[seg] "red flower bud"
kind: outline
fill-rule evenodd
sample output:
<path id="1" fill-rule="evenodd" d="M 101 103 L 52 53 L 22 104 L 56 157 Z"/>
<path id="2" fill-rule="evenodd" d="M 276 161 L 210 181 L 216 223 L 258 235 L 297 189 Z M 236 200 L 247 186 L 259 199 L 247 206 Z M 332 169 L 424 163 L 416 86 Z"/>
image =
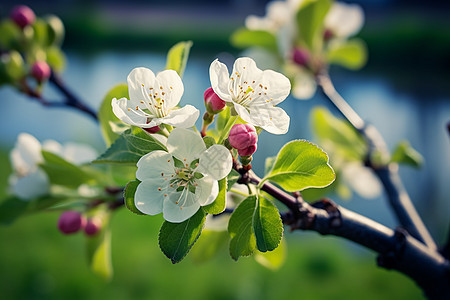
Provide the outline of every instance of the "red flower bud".
<path id="1" fill-rule="evenodd" d="M 325 41 L 329 41 L 332 37 L 333 39 L 334 34 L 332 30 L 328 29 L 327 28 L 324 32 L 324 33 L 323 37 Z"/>
<path id="2" fill-rule="evenodd" d="M 35 19 L 35 15 L 32 9 L 27 6 L 23 5 L 19 5 L 19 6 L 14 7 L 10 15 L 10 17 L 16 24 L 22 28 L 26 27 L 26 26 L 31 24 L 34 23 Z"/>
<path id="3" fill-rule="evenodd" d="M 159 132 L 161 130 L 159 126 L 158 125 L 153 127 L 148 128 L 144 128 L 142 129 L 149 133 L 152 134 Z"/>
<path id="4" fill-rule="evenodd" d="M 249 124 L 235 124 L 230 131 L 228 139 L 232 147 L 238 149 L 246 149 L 252 146 L 257 144 L 258 136 L 256 130 L 254 126 Z"/>
<path id="5" fill-rule="evenodd" d="M 92 217 L 94 218 L 89 218 L 87 221 L 87 223 L 84 229 L 85 233 L 90 236 L 94 235 L 98 233 L 102 226 L 102 222 L 100 218 L 96 217 Z"/>
<path id="6" fill-rule="evenodd" d="M 221 99 L 214 91 L 212 87 L 209 87 L 204 93 L 204 98 L 205 104 L 207 111 L 211 114 L 216 114 L 223 110 L 225 107 L 226 102 Z"/>
<path id="7" fill-rule="evenodd" d="M 241 157 L 244 156 L 249 156 L 256 152 L 257 148 L 257 144 L 255 144 L 243 149 L 238 149 L 238 153 Z"/>
<path id="8" fill-rule="evenodd" d="M 297 64 L 302 66 L 306 66 L 308 64 L 310 57 L 310 56 L 307 50 L 302 48 L 295 48 L 294 50 L 293 57 L 293 61 Z"/>
<path id="9" fill-rule="evenodd" d="M 51 74 L 51 70 L 48 64 L 44 61 L 36 61 L 32 66 L 31 70 L 31 74 L 38 82 L 42 82 L 50 77 Z"/>
<path id="10" fill-rule="evenodd" d="M 85 227 L 86 223 L 86 219 L 79 212 L 75 211 L 67 211 L 63 213 L 62 213 L 58 221 L 58 227 L 60 231 L 64 234 L 71 234 L 77 232 L 81 229 Z"/>

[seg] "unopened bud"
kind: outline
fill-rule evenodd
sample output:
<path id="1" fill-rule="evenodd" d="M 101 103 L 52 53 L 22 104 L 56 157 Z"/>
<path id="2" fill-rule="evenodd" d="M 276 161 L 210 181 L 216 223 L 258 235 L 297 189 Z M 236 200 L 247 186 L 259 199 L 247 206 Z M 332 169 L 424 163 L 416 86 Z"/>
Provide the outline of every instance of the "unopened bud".
<path id="1" fill-rule="evenodd" d="M 309 53 L 306 49 L 302 48 L 295 48 L 294 50 L 293 57 L 293 61 L 297 64 L 302 66 L 306 66 L 309 62 L 310 57 Z"/>
<path id="2" fill-rule="evenodd" d="M 241 156 L 240 159 L 241 162 L 244 167 L 249 166 L 250 166 L 252 160 L 252 156 L 250 155 L 246 156 Z"/>
<path id="3" fill-rule="evenodd" d="M 58 227 L 60 231 L 64 234 L 70 234 L 78 232 L 78 231 L 86 226 L 86 220 L 82 215 L 82 214 L 76 211 L 67 211 L 63 213 L 62 213 L 58 221 Z"/>
<path id="4" fill-rule="evenodd" d="M 252 146 L 257 144 L 258 136 L 256 130 L 254 126 L 250 124 L 235 124 L 230 131 L 228 139 L 232 147 L 238 149 L 246 149 Z"/>
<path id="5" fill-rule="evenodd" d="M 84 229 L 85 233 L 90 236 L 94 235 L 98 233 L 102 226 L 102 222 L 100 218 L 96 217 L 92 217 L 87 220 L 87 223 Z"/>
<path id="6" fill-rule="evenodd" d="M 10 15 L 10 17 L 19 27 L 23 28 L 35 22 L 35 15 L 32 9 L 27 6 L 23 5 L 19 5 L 19 6 L 14 7 Z"/>
<path id="7" fill-rule="evenodd" d="M 161 130 L 159 126 L 158 125 L 153 127 L 148 128 L 144 128 L 142 129 L 149 133 L 152 134 L 159 132 Z"/>
<path id="8" fill-rule="evenodd" d="M 205 106 L 206 108 L 208 113 L 212 114 L 216 114 L 223 110 L 225 108 L 226 102 L 219 97 L 214 91 L 212 87 L 210 87 L 204 92 L 204 96 Z"/>
<path id="9" fill-rule="evenodd" d="M 256 152 L 257 148 L 257 144 L 255 144 L 243 149 L 238 149 L 238 153 L 241 157 L 246 156 L 250 156 Z"/>
<path id="10" fill-rule="evenodd" d="M 51 70 L 48 64 L 44 61 L 36 61 L 32 66 L 31 71 L 31 75 L 40 83 L 46 80 L 50 77 L 51 73 Z"/>
<path id="11" fill-rule="evenodd" d="M 323 37 L 325 41 L 329 41 L 332 37 L 333 39 L 334 33 L 331 31 L 333 30 L 327 29 L 324 32 Z"/>

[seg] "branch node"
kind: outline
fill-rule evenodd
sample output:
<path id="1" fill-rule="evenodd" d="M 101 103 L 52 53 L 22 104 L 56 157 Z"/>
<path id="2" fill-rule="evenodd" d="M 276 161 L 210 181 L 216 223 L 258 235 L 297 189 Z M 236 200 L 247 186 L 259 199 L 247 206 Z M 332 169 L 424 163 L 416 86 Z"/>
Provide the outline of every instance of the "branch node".
<path id="1" fill-rule="evenodd" d="M 324 198 L 312 204 L 313 207 L 325 210 L 328 214 L 329 216 L 329 223 L 331 228 L 336 228 L 341 226 L 342 224 L 342 219 L 341 214 L 338 207 L 336 203 L 335 203 L 331 200 L 327 198 Z"/>
<path id="2" fill-rule="evenodd" d="M 396 263 L 403 255 L 407 240 L 408 232 L 404 229 L 398 226 L 395 230 L 393 237 L 393 244 L 390 250 L 385 253 L 380 254 L 377 258 L 377 262 L 378 266 L 388 269 L 392 269 L 395 267 Z"/>

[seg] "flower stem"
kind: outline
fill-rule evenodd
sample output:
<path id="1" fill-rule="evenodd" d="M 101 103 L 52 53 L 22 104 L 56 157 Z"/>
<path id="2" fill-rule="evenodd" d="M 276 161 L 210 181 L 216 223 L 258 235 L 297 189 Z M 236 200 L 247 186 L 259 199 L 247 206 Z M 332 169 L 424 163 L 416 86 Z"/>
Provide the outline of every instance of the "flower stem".
<path id="1" fill-rule="evenodd" d="M 217 143 L 219 144 L 223 144 L 224 140 L 227 138 L 230 131 L 232 127 L 235 123 L 238 117 L 238 115 L 234 116 L 232 116 L 228 119 L 227 123 L 223 129 L 220 137 Z"/>

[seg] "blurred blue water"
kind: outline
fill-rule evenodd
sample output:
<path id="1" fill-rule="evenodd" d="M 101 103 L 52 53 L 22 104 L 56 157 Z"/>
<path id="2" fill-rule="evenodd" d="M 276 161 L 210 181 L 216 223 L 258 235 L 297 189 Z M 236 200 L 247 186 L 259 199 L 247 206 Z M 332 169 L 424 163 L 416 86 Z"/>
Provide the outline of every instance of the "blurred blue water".
<path id="1" fill-rule="evenodd" d="M 426 158 L 425 166 L 420 170 L 414 170 L 403 166 L 400 172 L 406 187 L 418 209 L 437 240 L 442 241 L 448 226 L 450 211 L 450 186 L 448 182 L 450 175 L 450 147 L 446 124 L 450 119 L 450 99 L 444 97 L 418 100 L 411 94 L 394 90 L 389 82 L 380 77 L 363 72 L 351 73 L 338 70 L 332 73 L 337 88 L 363 118 L 376 126 L 384 137 L 391 150 L 399 140 L 406 139 Z M 97 124 L 88 117 L 67 109 L 54 108 L 48 109 L 17 93 L 13 89 L 1 87 L 0 92 L 0 99 L 2 106 L 0 122 L 0 147 L 11 149 L 19 132 L 27 132 L 35 136 L 40 140 L 54 139 L 60 142 L 75 141 L 93 144 L 100 152 L 105 148 Z M 73 92 L 97 109 L 109 88 L 118 83 L 125 82 L 128 74 L 134 67 L 145 66 L 156 72 L 164 69 L 165 59 L 162 54 L 142 53 L 133 54 L 107 52 L 92 56 L 84 56 L 68 52 L 68 67 L 63 77 Z M 309 123 L 309 111 L 316 105 L 327 105 L 326 100 L 320 95 L 316 95 L 311 101 L 301 101 L 289 98 L 280 105 L 291 115 L 290 131 L 286 134 L 278 136 L 262 133 L 254 159 L 254 167 L 256 172 L 262 175 L 265 157 L 275 155 L 285 142 L 298 138 L 312 139 Z M 191 104 L 197 107 L 203 112 L 203 91 L 209 87 L 209 64 L 217 57 L 193 57 L 189 61 L 183 80 L 185 87 L 185 92 L 180 105 Z M 389 226 L 395 226 L 396 222 L 382 197 L 372 200 L 365 200 L 356 197 L 349 202 L 340 202 L 345 206 L 370 217 Z M 45 92 L 49 99 L 58 99 L 58 95 L 48 87 Z M 227 54 L 222 54 L 222 60 L 226 60 Z M 200 127 L 200 120 L 196 125 Z"/>

